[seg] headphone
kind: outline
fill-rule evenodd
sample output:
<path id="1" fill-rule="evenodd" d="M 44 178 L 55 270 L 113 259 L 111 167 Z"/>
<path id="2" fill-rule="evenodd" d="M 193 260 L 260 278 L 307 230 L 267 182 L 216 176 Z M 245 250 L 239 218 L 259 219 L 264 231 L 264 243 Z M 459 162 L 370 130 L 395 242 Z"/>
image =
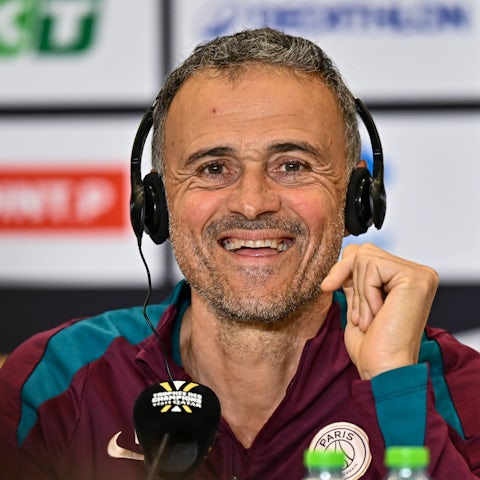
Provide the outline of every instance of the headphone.
<path id="1" fill-rule="evenodd" d="M 141 166 L 141 161 L 144 145 L 153 124 L 153 113 L 156 104 L 156 100 L 144 114 L 135 136 L 131 154 L 130 175 L 131 186 L 130 209 L 130 219 L 135 234 L 140 245 L 143 232 L 147 233 L 156 244 L 162 244 L 168 239 L 169 233 L 168 211 L 163 181 L 157 172 L 149 172 L 142 181 Z M 366 232 L 373 223 L 378 230 L 382 226 L 386 211 L 386 194 L 384 184 L 383 152 L 380 139 L 373 119 L 366 106 L 359 99 L 355 99 L 357 112 L 366 127 L 370 140 L 373 156 L 373 170 L 372 175 L 368 168 L 360 167 L 353 170 L 347 190 L 345 210 L 345 228 L 351 234 L 356 236 Z"/>
<path id="2" fill-rule="evenodd" d="M 375 123 L 370 113 L 361 100 L 357 98 L 355 100 L 357 112 L 366 127 L 369 136 L 373 157 L 372 175 L 366 167 L 357 167 L 352 172 L 347 190 L 345 209 L 345 228 L 351 234 L 357 236 L 366 232 L 373 223 L 378 230 L 382 227 L 386 212 L 386 193 L 384 183 L 384 176 L 383 153 L 381 142 Z"/>

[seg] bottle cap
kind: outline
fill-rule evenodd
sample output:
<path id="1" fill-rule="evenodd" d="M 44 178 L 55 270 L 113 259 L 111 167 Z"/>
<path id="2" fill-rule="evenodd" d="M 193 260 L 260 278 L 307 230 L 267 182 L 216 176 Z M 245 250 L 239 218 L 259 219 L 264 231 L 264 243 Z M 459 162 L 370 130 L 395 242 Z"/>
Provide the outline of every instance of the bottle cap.
<path id="1" fill-rule="evenodd" d="M 340 451 L 326 450 L 306 450 L 304 454 L 304 463 L 305 467 L 310 468 L 316 469 L 325 468 L 343 468 L 345 465 L 345 457 L 344 453 Z"/>
<path id="2" fill-rule="evenodd" d="M 385 465 L 388 467 L 409 467 L 416 468 L 428 466 L 430 460 L 429 457 L 429 452 L 428 448 L 421 446 L 411 447 L 403 446 L 388 447 L 385 454 Z"/>

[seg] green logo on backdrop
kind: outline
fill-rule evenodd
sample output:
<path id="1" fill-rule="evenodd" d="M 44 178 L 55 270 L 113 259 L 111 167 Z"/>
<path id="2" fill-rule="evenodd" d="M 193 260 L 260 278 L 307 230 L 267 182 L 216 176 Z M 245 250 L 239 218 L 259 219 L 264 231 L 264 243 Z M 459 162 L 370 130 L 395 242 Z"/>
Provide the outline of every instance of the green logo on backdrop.
<path id="1" fill-rule="evenodd" d="M 0 0 L 0 56 L 16 56 L 26 52 L 33 52 L 44 55 L 59 55 L 83 53 L 89 49 L 92 45 L 98 22 L 99 0 Z"/>

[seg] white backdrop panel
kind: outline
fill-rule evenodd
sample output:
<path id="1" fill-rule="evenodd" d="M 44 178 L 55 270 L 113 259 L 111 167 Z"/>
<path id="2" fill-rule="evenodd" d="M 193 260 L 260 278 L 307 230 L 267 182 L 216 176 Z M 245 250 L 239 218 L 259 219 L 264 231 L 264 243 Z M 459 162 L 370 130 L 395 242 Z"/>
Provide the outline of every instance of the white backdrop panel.
<path id="1" fill-rule="evenodd" d="M 146 285 L 146 276 L 137 248 L 136 241 L 128 219 L 129 179 L 129 160 L 131 145 L 140 119 L 133 116 L 125 118 L 73 118 L 18 120 L 0 120 L 0 143 L 2 147 L 0 155 L 0 223 L 4 222 L 0 234 L 0 283 L 11 285 L 19 284 L 95 286 Z M 25 220 L 26 228 L 6 224 L 2 216 L 6 208 L 16 208 L 5 194 L 5 180 L 9 172 L 33 172 L 38 177 L 27 181 L 25 191 L 33 190 L 41 181 L 50 181 L 49 172 L 66 172 L 65 177 L 69 181 L 69 171 L 95 174 L 99 170 L 108 173 L 119 172 L 123 180 L 123 190 L 112 201 L 122 198 L 123 204 L 113 204 L 109 207 L 114 214 L 120 217 L 113 227 L 108 229 L 95 222 L 95 210 L 91 211 L 92 222 L 84 224 L 78 222 L 72 227 L 66 226 L 63 217 L 58 220 L 58 227 L 50 225 L 31 225 Z M 165 247 L 157 247 L 145 236 L 144 250 L 155 281 L 159 281 L 169 273 L 165 271 Z M 65 209 L 62 201 L 55 205 L 39 206 L 39 213 L 44 213 L 44 208 Z M 146 145 L 145 168 L 149 168 L 149 147 Z M 92 209 L 103 206 L 93 198 Z M 73 181 L 68 188 L 77 189 Z M 22 227 L 22 211 L 18 219 Z M 104 196 L 99 200 L 106 201 Z M 101 189 L 99 195 L 104 195 Z"/>
<path id="2" fill-rule="evenodd" d="M 361 0 L 353 2 L 349 0 L 302 0 L 295 2 L 288 0 L 198 0 L 194 2 L 187 0 L 175 0 L 174 5 L 174 52 L 173 59 L 176 64 L 187 55 L 197 43 L 221 34 L 268 25 L 290 33 L 303 35 L 317 43 L 328 52 L 340 69 L 349 85 L 358 96 L 378 100 L 406 99 L 411 100 L 480 98 L 480 57 L 478 53 L 480 42 L 480 5 L 477 0 L 447 0 L 440 2 L 433 0 Z"/>
<path id="3" fill-rule="evenodd" d="M 375 118 L 384 148 L 387 196 L 387 213 L 384 227 L 379 231 L 374 230 L 356 239 L 349 237 L 346 242 L 371 241 L 401 256 L 432 266 L 439 271 L 442 281 L 453 282 L 465 281 L 478 283 L 480 279 L 480 256 L 477 249 L 480 244 L 480 215 L 478 211 L 478 180 L 480 176 L 480 163 L 477 158 L 480 147 L 480 114 L 463 115 L 457 114 L 442 115 L 434 114 L 410 115 L 376 114 Z"/>
<path id="4" fill-rule="evenodd" d="M 124 104 L 145 102 L 149 103 L 156 93 L 161 78 L 162 54 L 160 35 L 161 31 L 161 3 L 156 0 L 142 0 L 138 2 L 122 2 L 114 0 L 41 0 L 30 2 L 8 0 L 0 3 L 0 76 L 1 80 L 0 105 L 5 106 L 59 104 L 65 103 L 81 105 L 85 102 L 98 105 L 116 103 Z M 16 20 L 16 16 L 23 14 L 27 20 L 25 24 Z"/>

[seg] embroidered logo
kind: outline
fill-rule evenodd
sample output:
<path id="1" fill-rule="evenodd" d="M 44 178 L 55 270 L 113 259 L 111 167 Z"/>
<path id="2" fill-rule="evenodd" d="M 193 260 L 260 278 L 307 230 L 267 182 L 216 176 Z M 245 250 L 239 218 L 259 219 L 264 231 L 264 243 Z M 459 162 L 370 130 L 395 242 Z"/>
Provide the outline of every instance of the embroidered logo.
<path id="1" fill-rule="evenodd" d="M 115 458 L 120 458 L 144 461 L 144 455 L 140 453 L 129 450 L 122 447 L 118 444 L 118 438 L 123 432 L 119 431 L 111 438 L 108 444 L 107 448 L 107 452 L 110 457 Z M 138 441 L 136 437 L 136 444 L 138 444 Z"/>
<path id="2" fill-rule="evenodd" d="M 323 428 L 315 435 L 310 444 L 310 449 L 319 450 L 330 450 L 341 451 L 345 454 L 346 464 L 343 470 L 344 480 L 356 480 L 361 478 L 369 467 L 371 460 L 371 454 L 367 435 L 361 428 L 353 424 L 346 422 L 335 422 Z"/>

